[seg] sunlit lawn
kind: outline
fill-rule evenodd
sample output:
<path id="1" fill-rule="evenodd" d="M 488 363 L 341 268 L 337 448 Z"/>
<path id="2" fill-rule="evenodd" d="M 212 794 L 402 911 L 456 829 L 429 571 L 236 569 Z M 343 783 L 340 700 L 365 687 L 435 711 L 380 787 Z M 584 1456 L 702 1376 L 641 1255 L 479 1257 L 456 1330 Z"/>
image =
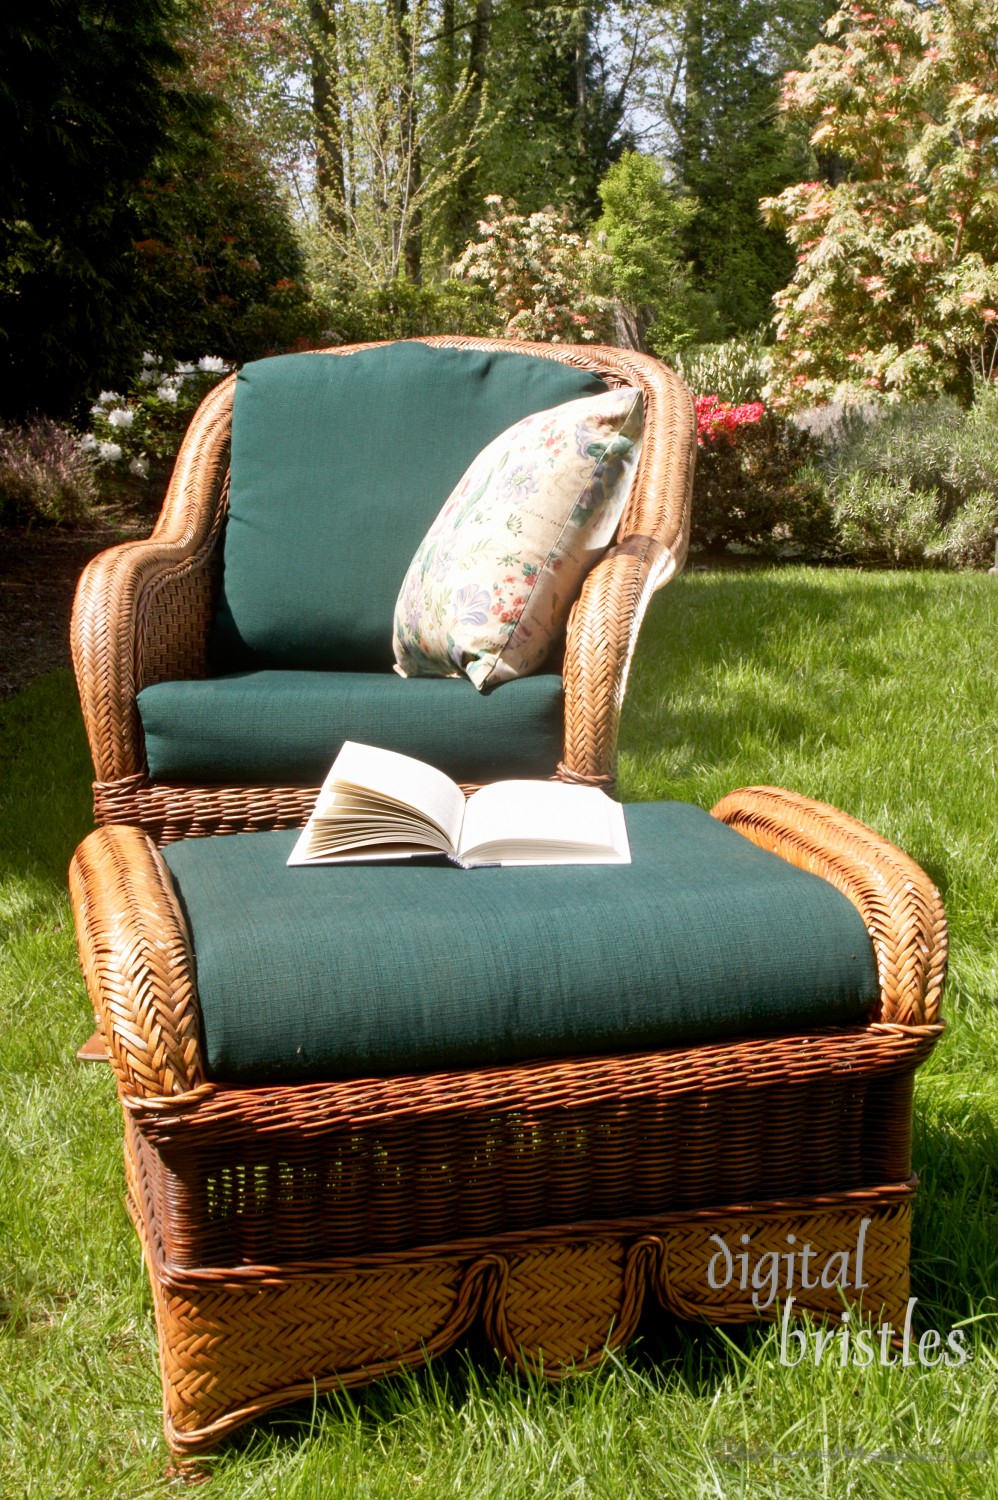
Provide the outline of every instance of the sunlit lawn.
<path id="1" fill-rule="evenodd" d="M 923 1181 L 916 1208 L 913 1284 L 923 1325 L 946 1331 L 965 1319 L 975 1358 L 963 1368 L 842 1369 L 836 1361 L 784 1368 L 771 1330 L 750 1328 L 732 1336 L 651 1316 L 627 1357 L 562 1387 L 527 1386 L 502 1373 L 480 1342 L 422 1372 L 343 1399 L 290 1408 L 247 1429 L 215 1458 L 210 1493 L 219 1497 L 572 1496 L 983 1496 L 997 1494 L 995 1444 L 998 1431 L 998 1132 L 998 789 L 996 779 L 998 581 L 987 577 L 793 570 L 687 575 L 653 602 L 632 677 L 622 733 L 621 788 L 625 798 L 681 797 L 707 806 L 738 784 L 778 783 L 835 803 L 873 824 L 924 864 L 944 893 L 951 923 L 952 971 L 944 1006 L 949 1030 L 917 1081 L 916 1165 Z M 109 1069 L 76 1064 L 72 1054 L 89 1033 L 89 1009 L 75 956 L 64 869 L 89 824 L 89 763 L 69 674 L 57 674 L 0 708 L 0 743 L 5 773 L 0 806 L 0 1496 L 159 1496 L 177 1491 L 160 1427 L 158 1380 L 148 1287 L 122 1203 L 120 1118 Z"/>

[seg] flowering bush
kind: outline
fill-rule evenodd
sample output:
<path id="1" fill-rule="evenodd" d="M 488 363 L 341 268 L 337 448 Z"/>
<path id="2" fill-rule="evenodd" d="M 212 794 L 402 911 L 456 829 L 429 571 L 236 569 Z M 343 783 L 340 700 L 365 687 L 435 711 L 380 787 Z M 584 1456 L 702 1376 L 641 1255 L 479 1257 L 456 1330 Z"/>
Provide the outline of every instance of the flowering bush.
<path id="1" fill-rule="evenodd" d="M 99 497 L 94 456 L 77 434 L 47 417 L 31 419 L 22 426 L 0 427 L 0 518 L 5 522 L 31 522 L 37 520 L 53 523 L 75 523 L 84 520 Z"/>
<path id="2" fill-rule="evenodd" d="M 495 300 L 506 338 L 572 343 L 610 340 L 614 331 L 614 300 L 595 290 L 601 279 L 607 281 L 610 257 L 574 232 L 566 217 L 549 208 L 526 216 L 515 213 L 515 204 L 493 194 L 484 200 L 492 215 L 478 224 L 480 240 L 469 243 L 453 269 L 458 276 L 487 285 Z"/>
<path id="3" fill-rule="evenodd" d="M 130 473 L 141 478 L 148 476 L 150 459 L 168 459 L 176 453 L 192 413 L 206 394 L 232 367 L 218 356 L 205 356 L 196 363 L 165 361 L 157 355 L 146 352 L 135 386 L 126 396 L 111 390 L 102 391 L 91 409 L 92 431 L 83 438 L 83 444 L 101 464 L 126 464 Z"/>
<path id="4" fill-rule="evenodd" d="M 732 439 L 741 427 L 757 423 L 763 418 L 765 408 L 762 402 L 753 402 L 736 405 L 722 401 L 715 395 L 695 397 L 698 443 L 702 447 L 722 436 Z"/>
<path id="5" fill-rule="evenodd" d="M 814 438 L 759 402 L 736 405 L 709 395 L 695 398 L 699 448 L 694 485 L 691 538 L 694 548 L 712 550 L 727 548 L 777 556 L 821 556 L 832 543 L 831 509 L 818 473 L 806 465 L 816 457 L 818 446 Z"/>

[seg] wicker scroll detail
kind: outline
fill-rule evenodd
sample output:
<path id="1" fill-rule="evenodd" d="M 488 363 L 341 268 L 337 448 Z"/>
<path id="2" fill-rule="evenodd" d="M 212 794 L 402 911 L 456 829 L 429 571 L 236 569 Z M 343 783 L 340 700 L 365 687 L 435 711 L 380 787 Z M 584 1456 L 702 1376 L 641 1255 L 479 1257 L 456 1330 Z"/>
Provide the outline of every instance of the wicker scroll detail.
<path id="1" fill-rule="evenodd" d="M 157 858 L 147 837 L 134 827 L 95 831 L 79 848 L 70 867 L 70 888 L 76 919 L 80 962 L 121 1091 L 129 1095 L 170 1096 L 188 1092 L 204 1082 L 198 1030 L 199 1013 L 190 940 L 165 865 Z"/>
<path id="2" fill-rule="evenodd" d="M 712 808 L 712 814 L 760 846 L 831 882 L 853 903 L 864 919 L 877 957 L 881 996 L 872 1020 L 915 1027 L 937 1022 L 947 960 L 947 928 L 940 895 L 918 864 L 864 824 L 830 806 L 778 788 L 754 787 L 734 791 Z"/>
<path id="3" fill-rule="evenodd" d="M 908 1291 L 912 1185 L 900 1183 L 860 1192 L 664 1216 L 640 1226 L 596 1224 L 497 1236 L 492 1246 L 470 1239 L 439 1249 L 326 1263 L 298 1273 L 277 1266 L 204 1269 L 180 1278 L 166 1272 L 156 1250 L 155 1221 L 136 1216 L 151 1275 L 160 1343 L 167 1439 L 176 1453 L 203 1452 L 248 1420 L 289 1400 L 360 1385 L 450 1349 L 479 1318 L 496 1353 L 509 1365 L 556 1380 L 591 1368 L 633 1337 L 649 1290 L 673 1316 L 724 1324 L 778 1319 L 784 1300 L 788 1243 L 809 1244 L 817 1271 L 848 1252 L 845 1283 L 802 1289 L 799 1269 L 790 1272 L 795 1310 L 838 1321 L 846 1300 L 876 1324 L 882 1317 L 901 1330 Z M 739 1251 L 747 1234 L 753 1265 L 777 1255 L 782 1280 L 775 1297 L 742 1285 L 740 1275 L 709 1274 L 719 1240 Z M 862 1291 L 854 1287 L 857 1243 L 863 1246 Z M 832 1264 L 841 1279 L 842 1259 Z"/>

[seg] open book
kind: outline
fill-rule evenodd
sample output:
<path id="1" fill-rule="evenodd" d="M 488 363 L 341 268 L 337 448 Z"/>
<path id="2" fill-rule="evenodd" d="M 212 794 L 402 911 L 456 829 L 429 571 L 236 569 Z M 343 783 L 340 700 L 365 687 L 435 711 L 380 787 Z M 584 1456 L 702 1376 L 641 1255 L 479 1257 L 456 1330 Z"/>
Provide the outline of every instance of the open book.
<path id="1" fill-rule="evenodd" d="M 628 864 L 630 855 L 622 807 L 598 789 L 555 782 L 516 780 L 490 784 L 466 796 L 451 778 L 423 762 L 396 752 L 346 741 L 323 784 L 313 811 L 287 863 L 291 865 L 398 859 L 440 853 L 465 868 L 486 865 L 593 864 Z"/>

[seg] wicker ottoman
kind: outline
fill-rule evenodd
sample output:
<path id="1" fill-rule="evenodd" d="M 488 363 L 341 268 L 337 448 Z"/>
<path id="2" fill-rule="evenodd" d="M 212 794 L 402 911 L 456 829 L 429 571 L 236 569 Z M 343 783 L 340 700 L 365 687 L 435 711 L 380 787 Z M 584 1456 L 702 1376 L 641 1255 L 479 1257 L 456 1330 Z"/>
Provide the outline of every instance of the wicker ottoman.
<path id="1" fill-rule="evenodd" d="M 802 972 L 802 919 L 795 915 L 783 944 L 754 939 L 738 879 L 696 877 L 720 911 L 692 1006 L 689 980 L 675 980 L 691 916 L 681 903 L 670 927 L 659 914 L 683 879 L 679 854 L 664 876 L 646 850 L 676 825 L 652 808 L 633 810 L 635 859 L 617 927 L 648 933 L 616 987 L 591 974 L 590 901 L 555 965 L 577 963 L 569 996 L 607 997 L 587 1030 L 571 1011 L 544 1025 L 516 1000 L 525 959 L 489 949 L 462 1005 L 418 1006 L 393 1037 L 383 1016 L 365 1030 L 362 1017 L 406 972 L 363 974 L 351 949 L 344 1006 L 333 1004 L 325 1054 L 311 1029 L 324 992 L 270 964 L 262 894 L 233 900 L 229 943 L 246 951 L 257 934 L 259 984 L 224 986 L 232 960 L 213 951 L 209 888 L 223 870 L 244 881 L 262 850 L 282 878 L 273 832 L 158 850 L 138 829 L 110 826 L 91 835 L 76 853 L 70 876 L 84 972 L 118 1082 L 124 1117 L 129 1207 L 143 1243 L 154 1293 L 168 1441 L 178 1454 L 203 1451 L 247 1419 L 283 1402 L 413 1365 L 453 1344 L 477 1318 L 502 1357 L 555 1378 L 630 1339 L 647 1295 L 681 1317 L 727 1322 L 775 1316 L 790 1295 L 796 1307 L 836 1317 L 846 1300 L 900 1327 L 909 1290 L 912 1074 L 936 1042 L 946 929 L 937 893 L 916 864 L 853 819 L 789 793 L 753 788 L 724 799 L 713 815 L 750 843 L 713 824 L 733 867 L 774 868 L 791 901 L 827 900 L 814 940 L 841 920 L 846 949 L 841 967 L 815 958 L 816 988 L 795 1022 L 771 986 L 774 963 Z M 448 872 L 463 904 L 496 900 L 488 878 L 524 872 Z M 427 871 L 391 871 L 395 902 L 401 880 L 424 901 Z M 317 967 L 334 997 L 340 973 L 325 954 Z M 295 988 L 300 1010 L 282 1008 L 281 988 Z M 639 880 L 650 894 L 634 915 Z M 650 949 L 668 954 L 650 969 Z M 571 910 L 571 883 L 558 900 Z"/>

